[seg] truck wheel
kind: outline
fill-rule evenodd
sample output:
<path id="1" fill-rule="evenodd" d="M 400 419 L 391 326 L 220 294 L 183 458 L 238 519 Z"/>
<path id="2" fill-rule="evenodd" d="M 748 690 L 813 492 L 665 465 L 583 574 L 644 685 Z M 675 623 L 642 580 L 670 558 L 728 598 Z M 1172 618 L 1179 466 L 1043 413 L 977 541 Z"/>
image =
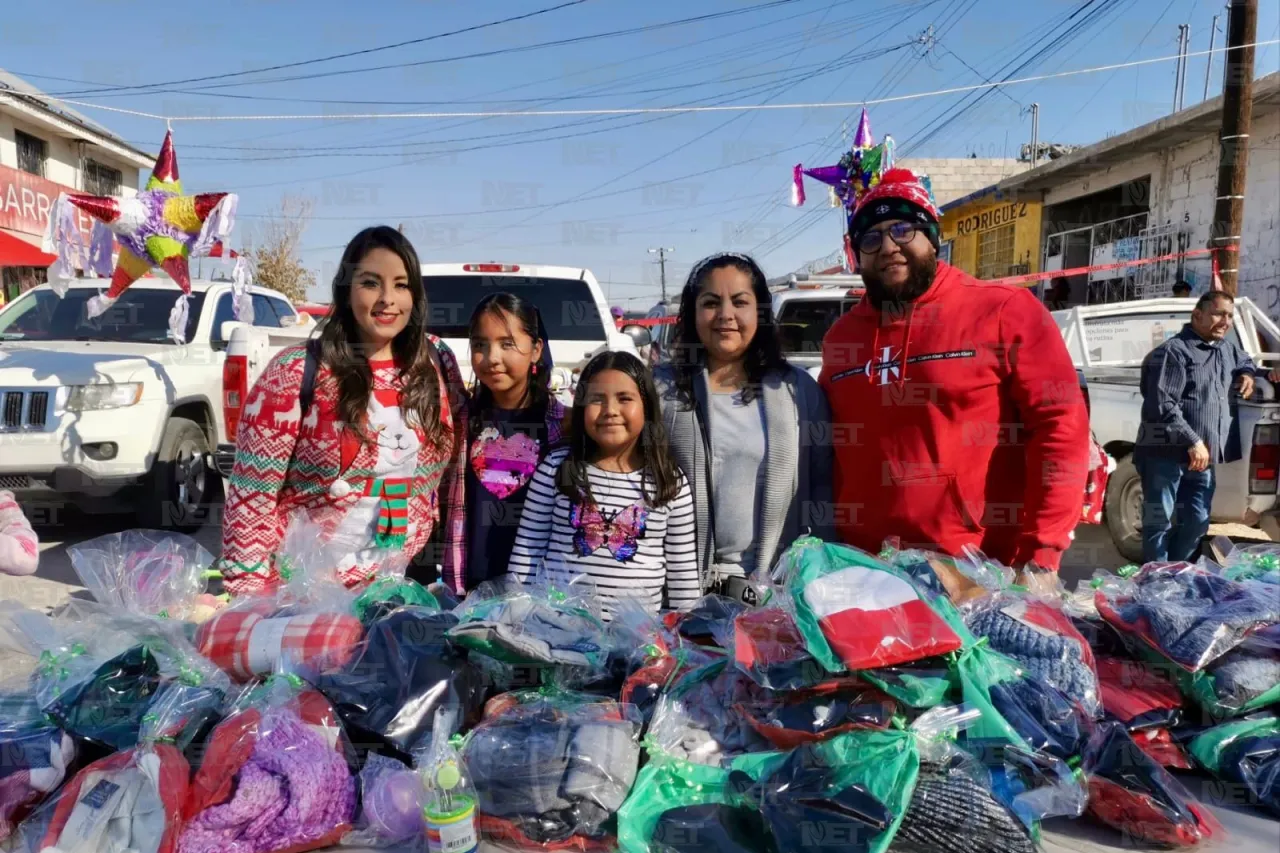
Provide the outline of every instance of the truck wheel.
<path id="1" fill-rule="evenodd" d="M 209 448 L 205 432 L 196 422 L 175 416 L 167 422 L 157 458 L 145 482 L 139 514 L 141 522 L 150 528 L 163 529 L 170 528 L 187 531 L 200 527 L 207 519 L 209 502 L 217 477 L 206 465 Z"/>
<path id="2" fill-rule="evenodd" d="M 1125 559 L 1138 563 L 1142 561 L 1142 544 L 1141 533 L 1143 509 L 1141 479 L 1131 457 L 1127 456 L 1118 460 L 1116 469 L 1109 479 L 1104 504 L 1105 519 L 1114 544 Z"/>

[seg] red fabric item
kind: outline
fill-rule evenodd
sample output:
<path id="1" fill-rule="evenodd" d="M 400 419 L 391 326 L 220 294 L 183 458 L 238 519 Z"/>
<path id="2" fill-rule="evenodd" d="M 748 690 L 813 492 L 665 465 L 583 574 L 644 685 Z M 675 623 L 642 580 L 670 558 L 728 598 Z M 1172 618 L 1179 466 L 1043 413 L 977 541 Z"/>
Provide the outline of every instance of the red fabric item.
<path id="1" fill-rule="evenodd" d="M 610 853 L 618 848 L 614 837 L 590 838 L 575 835 L 558 842 L 539 843 L 530 839 L 511 821 L 488 816 L 476 812 L 476 828 L 487 841 L 508 842 L 521 849 L 549 851 L 575 851 L 579 853 Z"/>
<path id="2" fill-rule="evenodd" d="M 207 808 L 226 802 L 233 793 L 236 775 L 252 754 L 257 739 L 261 713 L 257 708 L 249 708 L 226 718 L 215 728 L 209 740 L 201 767 L 191 781 L 189 793 L 185 793 L 182 814 L 184 823 Z M 338 715 L 326 698 L 317 691 L 309 690 L 297 695 L 295 708 L 300 718 L 309 725 L 341 729 Z M 347 746 L 344 735 L 340 734 L 335 748 L 344 754 Z M 337 841 L 325 841 L 330 845 Z"/>
<path id="3" fill-rule="evenodd" d="M 1096 661 L 1102 702 L 1105 710 L 1110 716 L 1126 724 L 1138 717 L 1155 711 L 1180 709 L 1184 702 L 1179 690 L 1168 678 L 1141 662 L 1108 657 L 1102 657 Z"/>
<path id="4" fill-rule="evenodd" d="M 152 748 L 161 761 L 159 792 L 167 817 L 164 835 L 156 853 L 174 853 L 184 824 L 187 818 L 182 806 L 188 795 L 190 768 L 182 753 L 174 746 L 161 743 Z M 103 771 L 116 771 L 125 769 L 134 761 L 137 750 L 125 750 L 96 761 L 83 769 L 62 789 L 52 818 L 41 843 L 41 848 L 56 847 L 81 795 L 81 789 L 88 774 Z"/>
<path id="5" fill-rule="evenodd" d="M 320 613 L 286 617 L 288 623 L 280 640 L 279 655 L 294 664 L 323 663 L 327 666 L 341 667 L 350 662 L 363 636 L 363 627 L 358 619 L 350 615 L 337 613 Z M 273 606 L 265 603 L 244 609 L 236 608 L 220 612 L 199 626 L 196 635 L 196 645 L 200 652 L 235 679 L 247 681 L 258 675 L 268 675 L 273 668 L 268 669 L 262 664 L 272 664 L 270 660 L 251 661 L 250 651 L 255 629 L 263 629 L 265 618 Z"/>
<path id="6" fill-rule="evenodd" d="M 1114 461 L 1091 434 L 1090 445 L 1089 473 L 1086 484 L 1084 502 L 1082 507 L 1081 522 L 1088 524 L 1102 524 L 1106 490 L 1110 475 L 1114 468 Z"/>
<path id="7" fill-rule="evenodd" d="M 899 536 L 904 548 L 919 547 L 959 556 L 969 544 L 998 561 L 1018 568 L 1030 562 L 1055 571 L 1079 520 L 1089 464 L 1089 423 L 1076 373 L 1055 321 L 1028 289 L 984 283 L 941 261 L 931 288 L 901 315 L 882 315 L 867 298 L 838 320 L 824 338 L 821 382 L 831 406 L 836 453 L 834 519 L 842 541 L 876 554 L 886 536 Z"/>
<path id="8" fill-rule="evenodd" d="M 1223 830 L 1212 814 L 1198 804 L 1189 803 L 1188 807 L 1196 817 L 1196 824 L 1172 823 L 1161 809 L 1156 807 L 1148 797 L 1126 789 L 1101 777 L 1091 776 L 1089 780 L 1089 794 L 1088 811 L 1096 819 L 1123 832 L 1129 837 L 1177 847 L 1194 846 L 1209 838 L 1221 835 Z"/>
<path id="9" fill-rule="evenodd" d="M 874 610 L 848 609 L 820 619 L 819 624 L 823 634 L 832 649 L 851 671 L 873 669 L 907 663 L 959 650 L 963 645 L 961 640 L 926 602 L 917 598 L 888 608 Z"/>
<path id="10" fill-rule="evenodd" d="M 1162 727 L 1131 732 L 1132 738 L 1142 751 L 1158 763 L 1167 768 L 1187 770 L 1193 767 L 1185 751 L 1173 738 L 1169 730 Z"/>

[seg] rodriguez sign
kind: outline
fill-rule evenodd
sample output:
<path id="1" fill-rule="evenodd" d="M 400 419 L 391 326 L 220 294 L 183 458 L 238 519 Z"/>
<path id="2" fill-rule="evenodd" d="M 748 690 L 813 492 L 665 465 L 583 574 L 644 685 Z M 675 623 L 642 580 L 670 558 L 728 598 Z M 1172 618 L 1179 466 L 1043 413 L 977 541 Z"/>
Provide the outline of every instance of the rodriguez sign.
<path id="1" fill-rule="evenodd" d="M 8 167 L 0 166 L 0 227 L 18 232 L 35 235 L 44 235 L 48 224 L 50 209 L 59 194 L 63 192 L 77 192 L 72 188 L 63 186 L 37 176 Z M 77 211 L 77 223 L 87 239 L 92 230 L 93 219 L 81 211 Z"/>

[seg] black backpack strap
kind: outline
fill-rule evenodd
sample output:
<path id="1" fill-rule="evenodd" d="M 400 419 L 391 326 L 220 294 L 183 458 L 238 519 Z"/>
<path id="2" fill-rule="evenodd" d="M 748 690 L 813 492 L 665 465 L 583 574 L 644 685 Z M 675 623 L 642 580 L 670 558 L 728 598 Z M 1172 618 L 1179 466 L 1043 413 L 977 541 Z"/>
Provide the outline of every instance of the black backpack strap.
<path id="1" fill-rule="evenodd" d="M 319 339 L 309 339 L 306 344 L 306 353 L 299 395 L 301 418 L 305 420 L 314 401 L 316 376 L 319 361 L 320 343 Z"/>

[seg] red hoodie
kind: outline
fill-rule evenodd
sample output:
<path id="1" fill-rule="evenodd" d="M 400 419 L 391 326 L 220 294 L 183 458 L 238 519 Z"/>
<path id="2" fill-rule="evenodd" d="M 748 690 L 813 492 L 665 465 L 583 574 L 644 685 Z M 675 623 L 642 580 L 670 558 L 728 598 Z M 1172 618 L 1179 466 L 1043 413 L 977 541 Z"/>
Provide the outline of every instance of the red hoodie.
<path id="1" fill-rule="evenodd" d="M 981 548 L 987 556 L 1016 567 L 1032 562 L 1055 571 L 1080 517 L 1090 449 L 1088 416 L 1073 366 L 1055 321 L 1029 290 L 983 282 L 939 261 L 935 281 L 927 293 L 898 316 L 883 315 L 865 299 L 832 327 L 824 339 L 821 382 L 831 406 L 835 448 L 835 526 L 845 542 L 875 553 L 887 536 L 899 536 L 904 547 L 923 547 L 958 556 L 967 544 Z"/>

